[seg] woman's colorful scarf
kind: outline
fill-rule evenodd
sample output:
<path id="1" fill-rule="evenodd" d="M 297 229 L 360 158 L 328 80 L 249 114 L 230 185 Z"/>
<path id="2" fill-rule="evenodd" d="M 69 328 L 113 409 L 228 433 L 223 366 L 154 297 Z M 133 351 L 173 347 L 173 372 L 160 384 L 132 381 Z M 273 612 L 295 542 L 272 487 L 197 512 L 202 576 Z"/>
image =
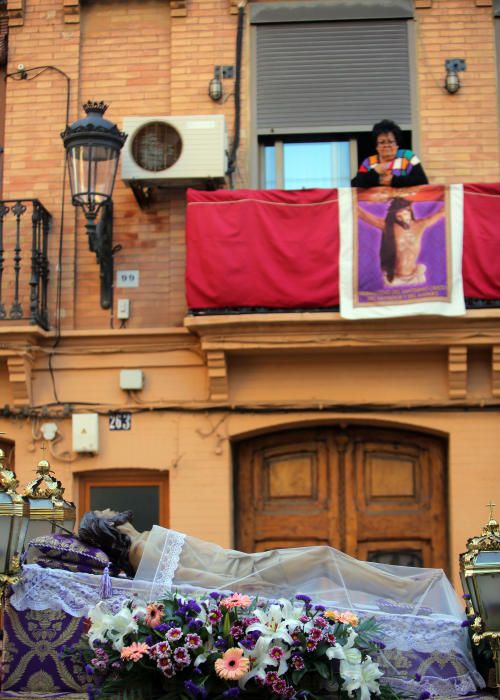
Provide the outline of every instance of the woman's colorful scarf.
<path id="1" fill-rule="evenodd" d="M 410 174 L 414 166 L 420 163 L 420 161 L 417 155 L 409 149 L 398 149 L 395 159 L 390 163 L 390 170 L 393 176 L 404 176 Z M 374 166 L 380 162 L 378 155 L 373 155 L 363 161 L 359 169 L 359 172 L 369 172 Z"/>

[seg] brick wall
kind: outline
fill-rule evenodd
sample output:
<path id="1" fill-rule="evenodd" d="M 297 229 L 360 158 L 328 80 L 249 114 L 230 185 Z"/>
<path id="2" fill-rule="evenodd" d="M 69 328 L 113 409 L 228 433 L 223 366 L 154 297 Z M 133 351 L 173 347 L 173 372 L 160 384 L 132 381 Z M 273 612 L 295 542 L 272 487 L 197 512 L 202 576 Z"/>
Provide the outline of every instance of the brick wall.
<path id="1" fill-rule="evenodd" d="M 473 0 L 434 0 L 430 8 L 416 11 L 416 56 L 420 125 L 420 154 L 430 179 L 439 182 L 482 182 L 497 181 L 500 176 L 498 149 L 498 119 L 496 57 L 492 6 L 481 6 Z M 465 58 L 467 65 L 466 71 L 459 74 L 462 86 L 457 94 L 449 95 L 443 88 L 445 73 L 445 60 L 451 58 Z"/>
<path id="2" fill-rule="evenodd" d="M 91 0 L 82 4 L 79 22 L 65 23 L 62 0 L 27 1 L 23 26 L 10 26 L 9 72 L 22 62 L 27 67 L 52 64 L 70 75 L 72 83 L 70 122 L 82 115 L 80 104 L 90 98 L 109 102 L 108 117 L 122 126 L 124 116 L 142 115 L 225 114 L 231 143 L 234 117 L 233 80 L 224 80 L 225 100 L 217 104 L 208 99 L 207 90 L 215 65 L 234 65 L 237 19 L 228 0 L 193 0 L 187 3 L 156 0 Z M 499 179 L 497 99 L 493 9 L 471 0 L 427 0 L 417 3 L 415 22 L 420 155 L 432 181 L 491 181 Z M 154 192 L 152 205 L 143 211 L 118 175 L 114 197 L 115 210 L 114 241 L 123 247 L 114 260 L 116 269 L 137 269 L 140 273 L 140 288 L 115 292 L 115 297 L 126 296 L 132 301 L 132 315 L 128 327 L 180 326 L 185 312 L 184 283 L 184 235 L 185 193 L 181 190 Z M 39 197 L 55 217 L 50 249 L 52 267 L 50 306 L 54 323 L 56 269 L 62 197 L 63 149 L 59 135 L 65 120 L 65 79 L 52 70 L 34 80 L 8 81 L 6 101 L 4 197 Z M 109 328 L 110 314 L 99 307 L 99 271 L 86 240 L 83 215 L 75 213 L 66 190 L 62 264 L 62 328 Z M 250 27 L 245 25 L 242 91 L 242 130 L 235 186 L 248 186 L 248 141 L 250 125 Z M 443 88 L 445 58 L 465 58 L 468 70 L 460 75 L 463 89 L 451 96 Z"/>

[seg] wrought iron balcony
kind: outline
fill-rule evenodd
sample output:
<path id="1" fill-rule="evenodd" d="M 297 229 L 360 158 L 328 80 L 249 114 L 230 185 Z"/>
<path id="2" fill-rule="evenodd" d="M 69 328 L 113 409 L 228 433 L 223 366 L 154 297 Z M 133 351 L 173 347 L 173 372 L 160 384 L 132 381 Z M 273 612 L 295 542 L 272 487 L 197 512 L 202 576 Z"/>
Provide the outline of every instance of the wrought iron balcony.
<path id="1" fill-rule="evenodd" d="M 0 322 L 26 320 L 48 330 L 47 294 L 49 275 L 49 264 L 47 250 L 52 217 L 38 199 L 14 199 L 12 200 L 0 200 Z"/>

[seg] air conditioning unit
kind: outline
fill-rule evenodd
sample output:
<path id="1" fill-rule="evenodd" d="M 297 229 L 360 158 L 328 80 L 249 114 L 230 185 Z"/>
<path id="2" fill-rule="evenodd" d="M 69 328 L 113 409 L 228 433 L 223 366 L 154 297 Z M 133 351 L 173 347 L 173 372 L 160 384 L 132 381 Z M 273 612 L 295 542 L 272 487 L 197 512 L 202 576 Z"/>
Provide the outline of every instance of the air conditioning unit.
<path id="1" fill-rule="evenodd" d="M 220 184 L 224 182 L 227 166 L 227 133 L 224 115 L 188 116 L 126 117 L 123 124 L 124 131 L 129 135 L 122 152 L 122 179 L 132 186 L 136 184 L 143 186 L 184 186 L 209 183 Z"/>

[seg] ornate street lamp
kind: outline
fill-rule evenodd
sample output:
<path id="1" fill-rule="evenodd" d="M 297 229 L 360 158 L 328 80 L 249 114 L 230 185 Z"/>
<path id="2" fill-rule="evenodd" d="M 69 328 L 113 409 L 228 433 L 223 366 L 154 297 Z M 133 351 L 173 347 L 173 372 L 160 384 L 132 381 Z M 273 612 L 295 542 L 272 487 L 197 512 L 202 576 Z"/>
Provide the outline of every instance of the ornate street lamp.
<path id="1" fill-rule="evenodd" d="M 23 550 L 24 542 L 25 526 L 28 521 L 28 507 L 26 502 L 16 491 L 18 484 L 15 473 L 5 466 L 5 453 L 0 447 L 0 592 L 0 603 L 7 586 L 17 581 L 17 575 L 20 569 L 20 556 Z"/>
<path id="2" fill-rule="evenodd" d="M 483 639 L 487 641 L 492 649 L 496 672 L 496 685 L 500 688 L 500 527 L 492 512 L 494 504 L 490 503 L 490 517 L 488 523 L 483 527 L 481 535 L 470 538 L 467 542 L 467 552 L 460 555 L 460 575 L 467 603 L 467 614 L 472 620 L 471 628 L 473 632 L 472 638 L 474 643 L 478 646 Z"/>
<path id="3" fill-rule="evenodd" d="M 101 294 L 101 307 L 107 309 L 112 306 L 113 274 L 113 256 L 120 246 L 113 247 L 112 236 L 112 196 L 120 152 L 127 136 L 113 123 L 102 117 L 108 107 L 102 102 L 89 102 L 82 106 L 87 115 L 67 127 L 61 135 L 66 151 L 73 205 L 82 207 L 85 215 L 90 250 L 96 254 L 97 261 L 100 266 Z M 101 219 L 97 221 L 101 209 Z"/>

